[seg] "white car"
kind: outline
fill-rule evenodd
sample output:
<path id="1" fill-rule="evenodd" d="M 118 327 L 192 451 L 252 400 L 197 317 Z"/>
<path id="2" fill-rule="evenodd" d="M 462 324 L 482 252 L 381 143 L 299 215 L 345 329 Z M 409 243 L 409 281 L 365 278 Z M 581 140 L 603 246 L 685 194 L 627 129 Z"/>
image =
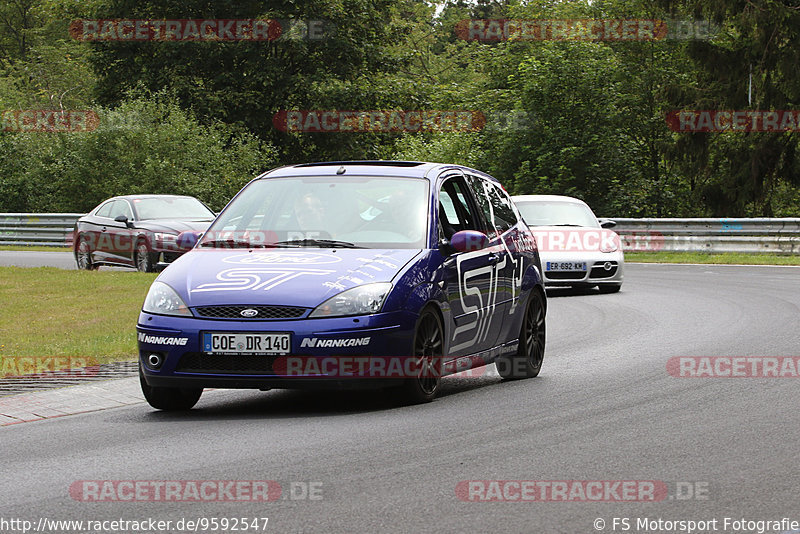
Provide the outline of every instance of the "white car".
<path id="1" fill-rule="evenodd" d="M 624 258 L 619 235 L 609 229 L 617 224 L 612 220 L 599 220 L 586 203 L 573 197 L 552 195 L 523 195 L 511 197 L 536 238 L 539 249 L 545 284 L 549 287 L 566 286 L 589 288 L 597 286 L 601 293 L 613 293 L 620 290 L 623 279 Z"/>

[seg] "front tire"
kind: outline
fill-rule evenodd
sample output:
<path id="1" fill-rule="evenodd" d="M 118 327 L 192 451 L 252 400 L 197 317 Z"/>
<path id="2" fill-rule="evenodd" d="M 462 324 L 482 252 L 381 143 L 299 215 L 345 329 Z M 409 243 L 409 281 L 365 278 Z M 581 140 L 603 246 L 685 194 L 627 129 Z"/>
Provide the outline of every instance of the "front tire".
<path id="1" fill-rule="evenodd" d="M 77 268 L 80 270 L 97 270 L 98 266 L 93 263 L 91 252 L 91 248 L 88 240 L 84 237 L 80 235 L 76 252 L 76 258 Z"/>
<path id="2" fill-rule="evenodd" d="M 153 387 L 148 385 L 145 380 L 140 362 L 139 369 L 139 375 L 141 388 L 144 396 L 151 407 L 161 410 L 168 411 L 183 411 L 191 409 L 198 401 L 203 392 L 203 388 L 181 388 Z"/>
<path id="3" fill-rule="evenodd" d="M 143 240 L 139 240 L 136 245 L 135 262 L 136 267 L 139 272 L 155 272 L 155 255 L 149 252 L 146 242 Z"/>
<path id="4" fill-rule="evenodd" d="M 410 404 L 417 404 L 431 402 L 436 396 L 440 388 L 444 353 L 444 339 L 442 322 L 437 313 L 430 308 L 426 308 L 421 314 L 417 322 L 413 345 L 413 356 L 416 360 L 415 365 L 417 376 L 406 379 L 402 387 L 403 400 Z"/>
<path id="5" fill-rule="evenodd" d="M 517 353 L 499 358 L 496 363 L 497 370 L 503 379 L 509 380 L 535 377 L 539 374 L 544 358 L 546 339 L 546 330 L 544 305 L 541 294 L 532 289 L 520 333 Z"/>

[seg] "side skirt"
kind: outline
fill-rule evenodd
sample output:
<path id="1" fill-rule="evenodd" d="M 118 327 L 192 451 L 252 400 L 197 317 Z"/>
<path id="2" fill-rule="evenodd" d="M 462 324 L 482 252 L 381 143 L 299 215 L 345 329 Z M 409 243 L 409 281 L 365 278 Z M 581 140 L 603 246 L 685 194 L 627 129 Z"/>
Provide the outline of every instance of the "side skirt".
<path id="1" fill-rule="evenodd" d="M 444 364 L 443 376 L 444 376 L 484 366 L 492 363 L 500 357 L 509 354 L 517 353 L 519 342 L 519 338 L 484 351 L 470 355 L 461 356 L 449 361 Z"/>

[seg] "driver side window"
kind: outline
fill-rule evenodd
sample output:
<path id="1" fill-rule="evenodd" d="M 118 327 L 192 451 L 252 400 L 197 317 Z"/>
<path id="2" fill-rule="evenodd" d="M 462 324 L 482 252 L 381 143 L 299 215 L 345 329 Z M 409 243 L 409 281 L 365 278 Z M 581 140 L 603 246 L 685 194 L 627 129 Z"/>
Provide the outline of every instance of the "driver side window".
<path id="1" fill-rule="evenodd" d="M 451 178 L 444 182 L 439 192 L 439 227 L 440 237 L 450 239 L 456 232 L 464 230 L 481 230 L 474 209 L 468 199 L 468 189 L 462 178 Z"/>
<path id="2" fill-rule="evenodd" d="M 111 209 L 113 205 L 117 201 L 108 201 L 96 212 L 96 216 L 101 217 L 109 218 L 110 216 Z"/>
<path id="3" fill-rule="evenodd" d="M 132 211 L 127 201 L 123 200 L 116 200 L 113 204 L 111 208 L 109 218 L 114 219 L 119 216 L 123 215 L 127 217 L 130 222 L 133 218 Z"/>

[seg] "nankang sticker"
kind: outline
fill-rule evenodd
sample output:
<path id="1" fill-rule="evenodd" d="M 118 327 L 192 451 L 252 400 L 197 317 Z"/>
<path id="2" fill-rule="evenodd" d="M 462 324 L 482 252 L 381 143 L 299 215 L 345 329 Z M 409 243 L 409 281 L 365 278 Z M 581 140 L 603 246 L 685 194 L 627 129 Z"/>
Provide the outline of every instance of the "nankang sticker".
<path id="1" fill-rule="evenodd" d="M 138 341 L 140 342 L 157 345 L 185 346 L 188 342 L 188 338 L 182 338 L 163 336 L 152 336 L 140 332 L 138 335 Z"/>
<path id="2" fill-rule="evenodd" d="M 365 346 L 370 343 L 370 337 L 343 339 L 319 339 L 315 337 L 310 338 L 306 338 L 301 341 L 301 348 L 307 347 L 314 348 L 335 348 L 344 347 Z"/>

